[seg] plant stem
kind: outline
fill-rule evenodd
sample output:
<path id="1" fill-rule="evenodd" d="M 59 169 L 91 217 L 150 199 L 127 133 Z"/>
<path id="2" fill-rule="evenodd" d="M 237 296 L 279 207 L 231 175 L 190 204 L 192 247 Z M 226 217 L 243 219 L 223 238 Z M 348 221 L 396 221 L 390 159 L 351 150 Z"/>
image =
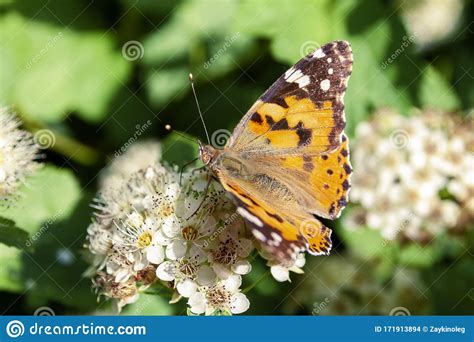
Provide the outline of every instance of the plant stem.
<path id="1" fill-rule="evenodd" d="M 32 119 L 25 115 L 21 115 L 24 127 L 34 134 L 42 130 L 49 130 L 53 136 L 54 142 L 49 148 L 71 160 L 83 165 L 88 166 L 95 164 L 99 158 L 99 153 L 93 148 L 84 144 L 79 141 L 61 133 L 59 131 L 47 126 L 43 123 Z"/>

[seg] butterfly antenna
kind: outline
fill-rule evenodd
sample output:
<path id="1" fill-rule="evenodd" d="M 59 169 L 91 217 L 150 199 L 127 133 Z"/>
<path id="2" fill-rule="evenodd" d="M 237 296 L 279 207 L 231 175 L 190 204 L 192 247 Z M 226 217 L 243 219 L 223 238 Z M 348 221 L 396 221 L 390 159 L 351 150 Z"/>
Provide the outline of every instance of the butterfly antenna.
<path id="1" fill-rule="evenodd" d="M 205 131 L 208 143 L 210 146 L 210 139 L 203 117 L 199 104 L 196 93 L 193 80 L 193 76 L 191 72 L 189 75 L 189 81 L 190 81 L 193 93 L 199 114 L 200 117 Z"/>
<path id="2" fill-rule="evenodd" d="M 193 139 L 178 131 L 173 129 L 170 124 L 166 124 L 165 127 L 166 130 L 171 132 L 171 131 L 183 138 L 190 141 L 195 142 L 195 139 Z"/>

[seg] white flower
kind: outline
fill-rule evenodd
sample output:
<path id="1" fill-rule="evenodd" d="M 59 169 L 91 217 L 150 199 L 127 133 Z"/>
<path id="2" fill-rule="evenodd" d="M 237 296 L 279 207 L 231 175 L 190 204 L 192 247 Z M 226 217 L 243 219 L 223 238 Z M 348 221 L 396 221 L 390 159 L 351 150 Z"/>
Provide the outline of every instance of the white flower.
<path id="1" fill-rule="evenodd" d="M 97 221 L 93 221 L 88 228 L 87 231 L 88 237 L 87 235 L 88 244 L 87 246 L 92 253 L 96 255 L 106 255 L 110 250 L 113 244 L 112 239 L 112 232 L 110 229 L 104 228 L 104 226 Z"/>
<path id="2" fill-rule="evenodd" d="M 459 226 L 467 226 L 460 221 L 472 221 L 474 206 L 469 206 L 467 198 L 472 198 L 473 191 L 472 170 L 473 160 L 472 153 L 467 148 L 474 138 L 472 131 L 466 123 L 460 122 L 456 115 L 429 111 L 409 117 L 402 116 L 390 111 L 384 110 L 379 112 L 371 122 L 359 124 L 352 152 L 355 167 L 351 196 L 351 202 L 361 204 L 347 219 L 348 225 L 355 229 L 357 221 L 379 231 L 383 237 L 389 240 L 406 237 L 418 241 L 429 241 L 432 237 Z M 450 196 L 457 200 L 452 201 Z"/>
<path id="3" fill-rule="evenodd" d="M 241 276 L 237 275 L 233 275 L 222 281 L 210 287 L 202 287 L 189 298 L 188 303 L 191 312 L 195 314 L 217 315 L 222 314 L 239 314 L 248 310 L 250 303 L 245 294 L 241 293 L 239 289 L 241 285 Z"/>
<path id="4" fill-rule="evenodd" d="M 253 241 L 246 237 L 245 231 L 241 223 L 241 218 L 232 222 L 229 226 L 225 227 L 219 235 L 217 244 L 210 253 L 210 258 L 213 263 L 213 267 L 220 279 L 226 279 L 234 273 L 245 275 L 251 271 L 251 264 L 247 259 L 254 248 Z"/>
<path id="5" fill-rule="evenodd" d="M 306 261 L 305 259 L 305 255 L 302 253 L 298 255 L 298 256 L 294 264 L 288 267 L 278 264 L 274 264 L 270 260 L 269 264 L 271 267 L 271 273 L 274 279 L 279 282 L 283 282 L 287 281 L 291 282 L 290 277 L 290 271 L 300 274 L 303 273 L 302 267 L 304 266 Z"/>
<path id="6" fill-rule="evenodd" d="M 120 312 L 123 306 L 136 302 L 138 300 L 139 296 L 138 290 L 134 281 L 130 280 L 125 282 L 116 282 L 110 275 L 99 272 L 98 276 L 92 281 L 97 292 L 98 291 L 100 295 L 104 295 L 113 299 L 113 305 L 116 312 Z"/>
<path id="7" fill-rule="evenodd" d="M 208 172 L 185 173 L 181 185 L 178 173 L 155 162 L 129 175 L 130 168 L 120 172 L 122 161 L 116 163 L 112 174 L 116 178 L 112 181 L 103 180 L 111 187 L 102 190 L 94 204 L 96 216 L 88 229 L 88 248 L 96 256 L 93 264 L 98 274 L 104 274 L 106 281 L 98 282 L 97 286 L 105 295 L 114 299 L 120 308 L 135 299 L 142 290 L 160 281 L 174 290 L 172 304 L 184 297 L 188 299 L 196 313 L 221 314 L 241 313 L 248 309 L 249 301 L 239 290 L 241 283 L 241 275 L 249 273 L 251 269 L 249 258 L 254 245 L 241 217 L 235 212 L 235 208 L 220 185 L 215 182 L 205 191 L 210 176 Z M 120 158 L 127 159 L 127 154 Z"/>
<path id="8" fill-rule="evenodd" d="M 415 41 L 422 49 L 427 48 L 437 44 L 446 39 L 453 33 L 460 24 L 464 6 L 462 0 L 448 0 L 440 1 L 418 0 L 401 5 L 402 11 L 402 17 L 408 30 Z"/>
<path id="9" fill-rule="evenodd" d="M 122 151 L 117 151 L 113 160 L 109 165 L 106 172 L 102 173 L 99 180 L 101 189 L 118 187 L 122 183 L 123 179 L 127 179 L 135 173 L 148 167 L 157 165 L 161 158 L 161 144 L 155 141 L 146 141 L 144 142 L 138 142 L 129 147 L 123 154 L 119 153 Z"/>
<path id="10" fill-rule="evenodd" d="M 21 184 L 25 183 L 27 177 L 31 176 L 39 168 L 40 164 L 35 161 L 38 157 L 38 147 L 35 143 L 32 135 L 28 132 L 19 129 L 20 121 L 13 116 L 8 109 L 4 107 L 0 107 L 0 202 L 9 201 L 13 199 L 16 191 Z"/>
<path id="11" fill-rule="evenodd" d="M 174 282 L 174 286 L 180 294 L 185 297 L 189 297 L 192 293 L 189 293 L 190 289 L 196 289 L 198 285 L 208 285 L 214 282 L 216 275 L 209 265 L 202 264 L 207 260 L 198 248 L 191 248 L 189 252 L 186 256 L 175 260 L 167 260 L 163 262 L 157 267 L 156 274 L 159 279 L 169 282 Z"/>

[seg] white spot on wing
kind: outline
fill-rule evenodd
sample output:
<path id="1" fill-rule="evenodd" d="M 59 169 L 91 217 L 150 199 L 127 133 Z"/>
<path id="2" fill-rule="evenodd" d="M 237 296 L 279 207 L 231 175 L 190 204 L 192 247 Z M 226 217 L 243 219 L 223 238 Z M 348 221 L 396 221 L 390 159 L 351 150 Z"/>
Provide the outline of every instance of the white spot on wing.
<path id="1" fill-rule="evenodd" d="M 259 231 L 255 229 L 252 230 L 252 231 L 256 239 L 260 240 L 261 241 L 265 241 L 266 239 L 265 235 Z"/>
<path id="2" fill-rule="evenodd" d="M 328 58 L 327 61 L 329 63 L 333 62 L 332 61 L 332 58 Z"/>
<path id="3" fill-rule="evenodd" d="M 296 68 L 292 67 L 286 71 L 284 76 L 285 80 L 287 80 L 288 82 L 288 78 L 292 75 L 295 70 L 295 69 Z M 291 82 L 290 80 L 289 82 Z"/>
<path id="4" fill-rule="evenodd" d="M 282 237 L 276 233 L 275 232 L 271 232 L 271 235 L 274 240 L 278 242 L 281 242 L 282 241 Z"/>
<path id="5" fill-rule="evenodd" d="M 285 80 L 290 83 L 297 83 L 300 88 L 304 88 L 306 86 L 310 83 L 310 78 L 308 75 L 304 75 L 301 70 L 297 69 L 296 69 L 292 67 L 285 74 Z"/>
<path id="6" fill-rule="evenodd" d="M 289 82 L 296 82 L 299 78 L 303 76 L 303 72 L 302 74 L 301 70 L 297 69 L 297 70 L 287 77 L 286 76 L 286 81 Z"/>
<path id="7" fill-rule="evenodd" d="M 254 224 L 259 227 L 262 227 L 263 225 L 262 221 L 255 216 L 250 213 L 245 209 L 241 207 L 237 208 L 237 210 L 239 214 L 250 222 Z"/>
<path id="8" fill-rule="evenodd" d="M 327 91 L 330 87 L 330 81 L 328 79 L 324 79 L 326 80 L 321 81 L 320 86 L 323 91 Z"/>
<path id="9" fill-rule="evenodd" d="M 331 76 L 333 73 L 333 68 L 329 68 L 328 71 L 328 72 Z"/>
<path id="10" fill-rule="evenodd" d="M 326 56 L 320 47 L 319 49 L 314 52 L 312 56 L 316 58 L 322 58 Z"/>
<path id="11" fill-rule="evenodd" d="M 310 83 L 310 77 L 308 75 L 304 75 L 304 76 L 295 81 L 299 86 L 300 88 L 304 88 L 306 86 Z"/>

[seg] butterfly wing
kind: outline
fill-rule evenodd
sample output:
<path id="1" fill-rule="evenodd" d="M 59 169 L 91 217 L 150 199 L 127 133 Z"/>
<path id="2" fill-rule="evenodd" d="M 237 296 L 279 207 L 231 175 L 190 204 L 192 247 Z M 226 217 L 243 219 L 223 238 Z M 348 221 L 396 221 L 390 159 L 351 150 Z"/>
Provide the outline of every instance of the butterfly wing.
<path id="1" fill-rule="evenodd" d="M 291 209 L 292 202 L 287 203 L 281 202 L 275 204 L 272 200 L 279 196 L 291 196 L 287 189 L 279 186 L 278 182 L 265 175 L 265 181 L 250 182 L 237 178 L 230 178 L 222 177 L 221 182 L 226 190 L 230 192 L 236 201 L 238 213 L 246 220 L 256 238 L 264 249 L 274 257 L 283 265 L 291 266 L 300 252 L 308 251 L 315 255 L 329 254 L 332 245 L 331 238 L 331 230 L 312 216 L 300 210 L 296 205 Z M 261 187 L 272 188 L 267 192 Z M 279 207 L 284 203 L 286 208 Z M 254 174 L 257 179 L 259 174 Z"/>
<path id="2" fill-rule="evenodd" d="M 246 114 L 234 131 L 228 143 L 227 148 L 247 154 L 262 154 L 281 155 L 290 154 L 297 150 L 301 153 L 312 155 L 329 151 L 339 146 L 341 137 L 345 124 L 343 97 L 352 68 L 352 53 L 349 43 L 342 41 L 336 41 L 325 45 L 313 53 L 302 59 L 277 80 L 257 101 Z"/>
<path id="3" fill-rule="evenodd" d="M 305 249 L 314 254 L 328 254 L 331 248 L 331 230 L 314 218 L 313 214 L 328 218 L 336 218 L 346 204 L 351 170 L 348 157 L 349 152 L 347 139 L 343 134 L 345 123 L 343 98 L 352 67 L 352 54 L 349 44 L 343 41 L 337 41 L 325 45 L 300 61 L 277 80 L 252 107 L 237 126 L 224 151 L 232 155 L 231 159 L 244 166 L 237 174 L 226 169 L 224 156 L 218 177 L 222 184 L 236 199 L 239 212 L 251 226 L 254 234 L 264 248 L 284 264 L 291 264 L 298 253 Z"/>
<path id="4" fill-rule="evenodd" d="M 251 161 L 263 168 L 268 175 L 291 189 L 294 194 L 294 200 L 304 211 L 324 218 L 333 219 L 339 216 L 343 208 L 347 205 L 350 186 L 350 179 L 352 171 L 349 158 L 348 138 L 343 134 L 341 138 L 341 143 L 338 147 L 331 151 L 313 155 L 296 153 L 284 155 L 253 155 Z"/>

